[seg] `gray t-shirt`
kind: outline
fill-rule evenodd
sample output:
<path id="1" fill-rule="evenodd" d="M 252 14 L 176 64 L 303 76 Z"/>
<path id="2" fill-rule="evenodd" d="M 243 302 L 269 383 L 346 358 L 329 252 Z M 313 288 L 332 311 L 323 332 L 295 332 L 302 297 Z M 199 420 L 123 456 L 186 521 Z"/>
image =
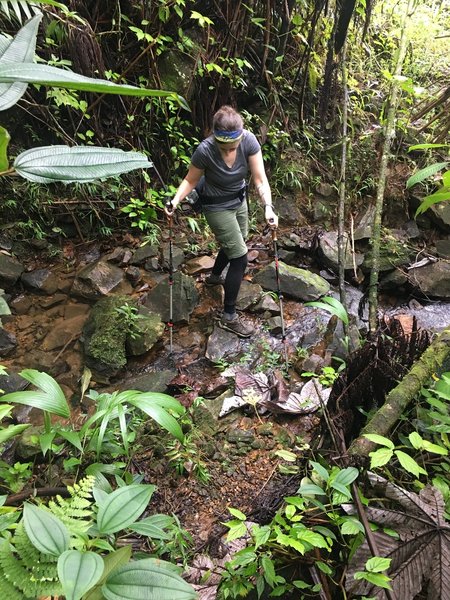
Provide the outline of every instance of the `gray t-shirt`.
<path id="1" fill-rule="evenodd" d="M 191 163 L 196 167 L 204 171 L 204 186 L 202 192 L 206 196 L 215 198 L 228 197 L 236 192 L 236 199 L 228 200 L 223 203 L 208 205 L 207 201 L 203 201 L 203 207 L 209 210 L 220 210 L 238 207 L 242 201 L 238 197 L 239 193 L 246 184 L 246 178 L 248 171 L 248 157 L 257 153 L 261 148 L 254 134 L 244 129 L 243 136 L 236 152 L 236 159 L 232 167 L 228 167 L 224 161 L 213 135 L 210 136 L 202 141 L 192 155 Z"/>

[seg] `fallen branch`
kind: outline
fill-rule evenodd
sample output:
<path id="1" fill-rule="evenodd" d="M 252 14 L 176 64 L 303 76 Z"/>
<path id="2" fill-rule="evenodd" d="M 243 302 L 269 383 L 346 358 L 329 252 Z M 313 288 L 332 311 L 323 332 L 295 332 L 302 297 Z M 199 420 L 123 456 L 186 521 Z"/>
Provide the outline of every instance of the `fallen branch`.
<path id="1" fill-rule="evenodd" d="M 360 436 L 353 441 L 348 450 L 348 454 L 366 456 L 375 448 L 375 444 L 364 437 L 363 434 L 377 434 L 386 437 L 393 428 L 410 402 L 419 394 L 421 388 L 427 384 L 433 374 L 439 375 L 450 368 L 450 327 L 439 334 L 413 366 L 409 372 L 395 388 L 390 391 L 383 406 L 376 412 L 361 432 Z"/>

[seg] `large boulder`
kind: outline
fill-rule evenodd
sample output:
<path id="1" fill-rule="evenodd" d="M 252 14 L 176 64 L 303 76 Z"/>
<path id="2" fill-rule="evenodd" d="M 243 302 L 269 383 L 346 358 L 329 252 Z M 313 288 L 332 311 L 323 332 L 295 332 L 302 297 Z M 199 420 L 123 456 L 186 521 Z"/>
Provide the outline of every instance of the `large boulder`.
<path id="1" fill-rule="evenodd" d="M 330 289 L 330 284 L 322 277 L 307 270 L 287 265 L 280 261 L 279 264 L 279 275 L 280 289 L 283 294 L 292 298 L 304 301 L 310 301 L 315 300 L 327 294 Z M 253 278 L 253 282 L 260 284 L 265 290 L 278 291 L 275 263 L 274 261 L 257 273 Z"/>

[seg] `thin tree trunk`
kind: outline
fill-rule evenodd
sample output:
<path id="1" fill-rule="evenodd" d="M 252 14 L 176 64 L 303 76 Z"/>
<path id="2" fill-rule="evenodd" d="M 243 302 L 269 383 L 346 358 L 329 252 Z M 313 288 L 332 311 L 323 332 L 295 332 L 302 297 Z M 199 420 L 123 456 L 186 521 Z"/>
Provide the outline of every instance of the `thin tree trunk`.
<path id="1" fill-rule="evenodd" d="M 383 406 L 374 414 L 361 433 L 359 437 L 353 441 L 348 450 L 349 454 L 366 456 L 375 448 L 375 444 L 364 437 L 364 434 L 376 434 L 387 437 L 410 402 L 417 397 L 422 387 L 427 385 L 433 374 L 440 375 L 449 369 L 450 355 L 450 327 L 442 332 L 438 336 L 416 362 L 408 373 L 397 386 L 390 391 Z"/>
<path id="2" fill-rule="evenodd" d="M 415 0 L 409 0 L 407 9 L 404 14 L 398 53 L 397 61 L 391 85 L 391 91 L 389 101 L 389 107 L 387 113 L 386 124 L 384 128 L 384 141 L 382 151 L 378 181 L 375 212 L 372 233 L 372 261 L 369 288 L 369 331 L 374 332 L 377 327 L 378 289 L 380 260 L 381 228 L 384 197 L 390 151 L 395 134 L 395 119 L 400 87 L 398 79 L 401 74 L 404 60 L 407 48 L 408 39 L 406 33 L 406 24 L 410 16 L 410 12 Z"/>
<path id="3" fill-rule="evenodd" d="M 341 165 L 339 192 L 338 217 L 338 254 L 339 276 L 339 285 L 340 301 L 346 310 L 345 273 L 345 268 L 346 256 L 348 252 L 347 243 L 344 247 L 345 223 L 345 208 L 346 186 L 347 137 L 348 127 L 348 93 L 347 82 L 346 59 L 346 51 L 347 43 L 345 42 L 342 49 L 341 60 L 342 85 L 343 93 L 342 120 L 342 142 Z M 344 322 L 344 332 L 347 336 L 348 328 Z"/>

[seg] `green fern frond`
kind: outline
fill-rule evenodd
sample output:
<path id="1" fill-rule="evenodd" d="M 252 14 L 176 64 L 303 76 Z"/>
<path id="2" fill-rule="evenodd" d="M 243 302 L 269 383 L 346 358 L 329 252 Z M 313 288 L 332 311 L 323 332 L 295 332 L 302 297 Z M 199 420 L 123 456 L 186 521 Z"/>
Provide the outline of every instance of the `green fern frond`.
<path id="1" fill-rule="evenodd" d="M 91 476 L 87 476 L 78 483 L 67 487 L 71 497 L 67 499 L 57 496 L 55 500 L 49 501 L 47 509 L 64 523 L 74 537 L 82 539 L 92 525 L 93 517 L 93 508 L 92 491 L 95 481 L 95 477 Z M 79 545 L 75 542 L 75 546 Z"/>
<path id="2" fill-rule="evenodd" d="M 57 558 L 40 553 L 27 538 L 23 523 L 19 523 L 10 543 L 5 540 L 0 547 L 0 594 L 9 600 L 33 600 L 38 597 L 61 594 L 61 588 L 57 573 Z M 22 556 L 25 548 L 26 559 Z"/>

